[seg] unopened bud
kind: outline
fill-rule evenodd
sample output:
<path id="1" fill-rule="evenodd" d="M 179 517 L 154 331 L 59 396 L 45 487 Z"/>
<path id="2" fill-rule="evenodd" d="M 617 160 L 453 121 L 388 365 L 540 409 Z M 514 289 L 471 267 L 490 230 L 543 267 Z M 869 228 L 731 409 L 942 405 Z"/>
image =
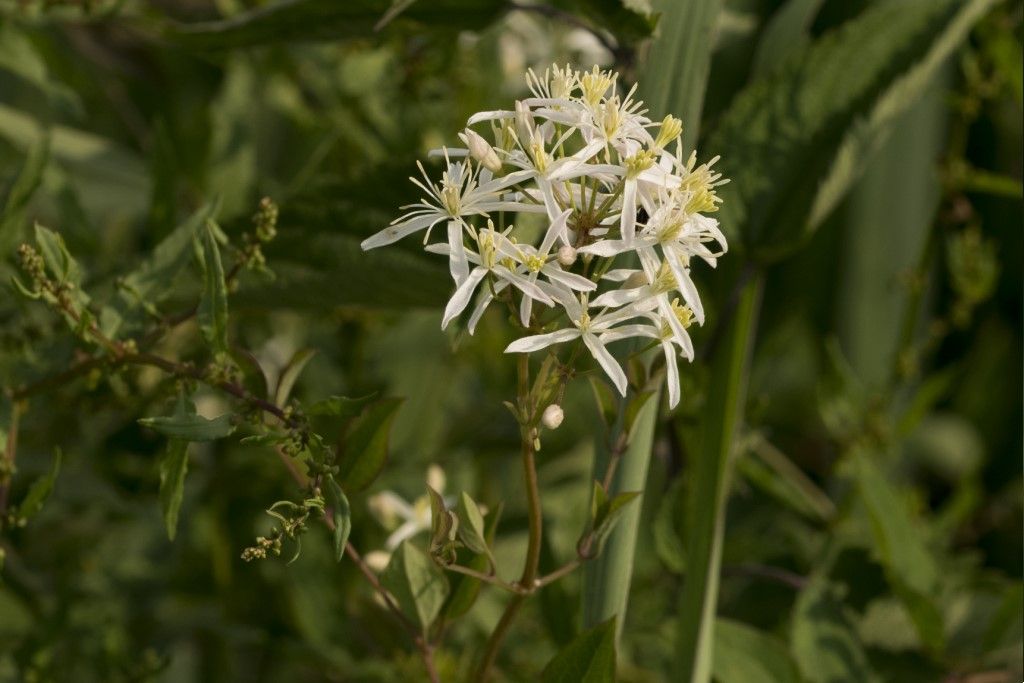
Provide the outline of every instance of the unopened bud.
<path id="1" fill-rule="evenodd" d="M 520 140 L 529 140 L 533 138 L 534 124 L 532 112 L 527 105 L 520 101 L 516 101 L 515 106 L 515 115 L 516 129 Z"/>
<path id="2" fill-rule="evenodd" d="M 557 429 L 561 424 L 564 418 L 564 411 L 558 404 L 551 404 L 543 412 L 541 421 L 545 428 L 552 430 Z"/>
<path id="3" fill-rule="evenodd" d="M 480 164 L 492 172 L 497 172 L 501 169 L 502 163 L 492 146 L 481 136 L 473 130 L 467 128 L 460 136 L 466 144 L 472 157 L 477 160 Z"/>
<path id="4" fill-rule="evenodd" d="M 557 252 L 557 260 L 562 266 L 569 267 L 575 263 L 577 255 L 576 249 L 569 245 L 562 245 Z"/>

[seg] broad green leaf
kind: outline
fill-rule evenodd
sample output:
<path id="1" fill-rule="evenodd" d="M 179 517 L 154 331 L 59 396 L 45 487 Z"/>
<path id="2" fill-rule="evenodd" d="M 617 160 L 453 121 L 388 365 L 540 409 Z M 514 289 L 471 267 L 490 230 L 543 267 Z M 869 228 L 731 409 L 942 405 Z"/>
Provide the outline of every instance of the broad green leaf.
<path id="1" fill-rule="evenodd" d="M 612 618 L 585 631 L 576 637 L 547 664 L 541 674 L 541 683 L 613 683 L 616 679 L 616 618 Z"/>
<path id="2" fill-rule="evenodd" d="M 753 61 L 753 77 L 760 77 L 773 73 L 790 57 L 794 55 L 810 43 L 810 28 L 824 0 L 787 0 L 772 16 L 762 32 Z"/>
<path id="3" fill-rule="evenodd" d="M 216 353 L 228 353 L 227 330 L 227 287 L 218 244 L 215 235 L 216 229 L 212 221 L 207 221 L 206 228 L 203 232 L 201 238 L 203 277 L 203 291 L 197 314 L 199 324 L 205 338 Z"/>
<path id="4" fill-rule="evenodd" d="M 165 526 L 169 539 L 173 541 L 175 537 L 179 514 L 184 492 L 184 484 L 188 467 L 188 441 L 178 438 L 173 438 L 168 441 L 167 450 L 160 463 L 160 484 L 159 495 Z"/>
<path id="5" fill-rule="evenodd" d="M 761 258 L 778 257 L 799 245 L 825 219 L 863 169 L 864 160 L 886 139 L 892 120 L 915 101 L 944 60 L 966 35 L 971 25 L 996 0 L 908 0 L 904 2 L 879 3 L 808 48 L 800 59 L 794 59 L 774 77 L 756 80 L 739 95 L 705 146 L 723 158 L 719 169 L 733 181 L 721 189 L 722 205 L 720 220 L 727 233 Z"/>
<path id="6" fill-rule="evenodd" d="M 318 352 L 314 349 L 307 348 L 296 351 L 281 372 L 274 395 L 274 403 L 282 407 L 287 403 L 296 382 L 307 364 Z"/>
<path id="7" fill-rule="evenodd" d="M 877 680 L 872 670 L 846 610 L 831 587 L 820 578 L 816 578 L 799 594 L 792 617 L 791 645 L 793 654 L 804 680 L 814 683 L 834 683 L 838 681 L 855 681 L 869 683 Z"/>
<path id="8" fill-rule="evenodd" d="M 448 582 L 441 569 L 411 542 L 405 541 L 396 549 L 380 578 L 382 584 L 395 599 L 403 612 L 422 627 L 425 633 L 439 613 L 449 592 Z"/>
<path id="9" fill-rule="evenodd" d="M 374 35 L 374 28 L 392 5 L 392 0 L 281 0 L 226 20 L 174 27 L 168 34 L 171 39 L 187 47 L 198 49 L 226 49 L 274 43 L 328 40 L 361 39 Z M 393 24 L 409 22 L 453 30 L 480 28 L 499 17 L 506 4 L 497 0 L 432 0 L 428 2 L 415 2 L 394 19 Z"/>
<path id="10" fill-rule="evenodd" d="M 351 398 L 340 396 L 334 396 L 318 401 L 305 410 L 308 415 L 337 417 L 343 419 L 347 419 L 357 416 L 375 397 L 375 393 L 366 396 L 355 398 Z"/>
<path id="11" fill-rule="evenodd" d="M 326 480 L 328 499 L 332 512 L 332 517 L 334 525 L 333 538 L 335 557 L 336 561 L 341 561 L 344 555 L 346 545 L 352 528 L 351 511 L 349 502 L 343 491 L 336 481 L 333 476 L 328 476 Z"/>
<path id="12" fill-rule="evenodd" d="M 488 549 L 484 519 L 476 503 L 467 493 L 463 492 L 460 496 L 457 505 L 457 512 L 459 521 L 458 532 L 458 538 L 470 550 L 475 553 L 484 554 L 488 553 Z"/>
<path id="13" fill-rule="evenodd" d="M 196 414 L 195 406 L 190 399 L 182 395 L 179 399 L 175 412 L 172 416 L 140 418 L 138 422 L 170 438 L 197 442 L 210 441 L 222 438 L 231 434 L 234 430 L 230 414 L 225 414 L 213 419 L 208 419 Z"/>
<path id="14" fill-rule="evenodd" d="M 214 219 L 219 209 L 218 201 L 204 204 L 156 245 L 147 259 L 138 267 L 125 276 L 117 298 L 101 313 L 101 327 L 108 336 L 115 336 L 122 328 L 128 318 L 130 311 L 140 306 L 153 307 L 171 295 L 175 289 L 174 284 L 179 276 L 191 262 L 194 244 L 199 240 L 208 220 Z"/>
<path id="15" fill-rule="evenodd" d="M 923 543 L 921 530 L 917 528 L 905 503 L 905 498 L 885 477 L 868 453 L 857 451 L 852 454 L 858 493 L 869 514 L 875 550 L 897 595 L 904 603 L 923 641 L 934 650 L 941 649 L 943 639 L 942 616 L 933 600 L 938 583 L 939 575 L 935 559 Z"/>
<path id="16" fill-rule="evenodd" d="M 53 461 L 50 470 L 45 474 L 34 481 L 18 507 L 17 516 L 21 519 L 29 519 L 39 513 L 52 491 L 62 463 L 62 453 L 59 449 L 55 449 Z"/>
<path id="17" fill-rule="evenodd" d="M 362 414 L 353 421 L 341 452 L 338 477 L 342 487 L 351 492 L 364 489 L 374 480 L 384 466 L 387 458 L 390 427 L 403 399 L 384 399 L 368 406 Z"/>
<path id="18" fill-rule="evenodd" d="M 751 355 L 754 343 L 764 277 L 758 274 L 745 285 L 731 322 L 727 325 L 712 363 L 712 381 L 702 416 L 700 432 L 694 451 L 694 464 L 683 523 L 687 523 L 686 578 L 681 597 L 677 671 L 681 679 L 699 683 L 710 681 L 713 653 L 713 630 L 717 604 L 726 509 L 737 431 L 742 422 Z"/>
<path id="19" fill-rule="evenodd" d="M 24 164 L 9 190 L 0 213 L 0 248 L 5 254 L 21 236 L 20 230 L 26 218 L 25 211 L 30 200 L 42 181 L 44 172 L 50 157 L 50 136 L 43 136 L 29 148 Z"/>
<path id="20" fill-rule="evenodd" d="M 719 683 L 799 683 L 800 679 L 796 666 L 783 642 L 773 636 L 740 622 L 720 618 L 715 621 L 714 638 L 713 677 Z"/>
<path id="21" fill-rule="evenodd" d="M 684 127 L 682 138 L 687 151 L 693 149 L 700 131 L 701 115 L 713 48 L 717 38 L 717 28 L 723 0 L 690 0 L 683 2 L 672 0 L 662 0 L 656 4 L 656 9 L 661 12 L 658 36 L 651 45 L 644 71 L 640 80 L 643 98 L 650 110 L 650 116 L 657 120 L 669 114 L 681 119 Z"/>

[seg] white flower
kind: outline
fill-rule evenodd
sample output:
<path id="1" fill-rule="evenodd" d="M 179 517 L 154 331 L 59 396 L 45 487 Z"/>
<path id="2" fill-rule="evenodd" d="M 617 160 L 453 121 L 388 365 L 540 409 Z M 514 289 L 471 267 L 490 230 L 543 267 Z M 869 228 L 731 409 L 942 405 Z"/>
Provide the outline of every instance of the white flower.
<path id="1" fill-rule="evenodd" d="M 600 335 L 613 329 L 614 326 L 641 315 L 641 310 L 633 305 L 590 317 L 586 299 L 578 300 L 570 294 L 559 293 L 558 300 L 565 309 L 574 326 L 548 333 L 524 337 L 509 344 L 505 349 L 505 353 L 528 353 L 580 338 L 593 356 L 622 395 L 626 394 L 628 382 L 625 373 L 601 340 Z"/>
<path id="2" fill-rule="evenodd" d="M 371 512 L 386 529 L 394 529 L 385 542 L 386 554 L 378 552 L 377 562 L 384 558 L 383 566 L 386 566 L 388 556 L 404 541 L 420 533 L 431 529 L 431 507 L 429 495 L 420 496 L 411 504 L 392 491 L 387 490 L 369 497 L 368 506 Z M 438 465 L 430 465 L 427 474 L 427 485 L 442 494 L 446 485 L 446 478 L 443 470 Z"/>

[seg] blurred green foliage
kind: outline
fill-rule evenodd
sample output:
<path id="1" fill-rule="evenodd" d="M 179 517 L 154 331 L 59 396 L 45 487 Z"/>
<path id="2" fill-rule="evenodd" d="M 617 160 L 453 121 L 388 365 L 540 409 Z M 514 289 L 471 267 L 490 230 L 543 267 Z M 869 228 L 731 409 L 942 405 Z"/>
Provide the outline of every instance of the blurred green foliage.
<path id="1" fill-rule="evenodd" d="M 161 334 L 156 350 L 181 362 L 241 369 L 237 385 L 282 411 L 293 396 L 325 442 L 289 447 L 370 453 L 342 458 L 326 503 L 351 509 L 351 541 L 363 553 L 383 547 L 389 532 L 368 509 L 368 494 L 390 490 L 413 502 L 424 494 L 428 464 L 443 466 L 448 497 L 467 490 L 483 507 L 497 565 L 517 567 L 526 544 L 526 503 L 515 454 L 519 430 L 501 403 L 514 395 L 514 370 L 499 353 L 509 339 L 500 316 L 485 317 L 475 336 L 439 330 L 439 308 L 449 293 L 446 268 L 409 244 L 365 254 L 357 246 L 416 196 L 407 178 L 426 151 L 454 138 L 472 112 L 506 106 L 524 91 L 523 71 L 553 63 L 613 65 L 642 86 L 655 115 L 685 113 L 703 159 L 718 153 L 729 177 L 721 218 L 732 247 L 720 270 L 703 279 L 709 324 L 694 335 L 699 360 L 683 370 L 683 404 L 658 414 L 619 652 L 607 657 L 615 623 L 582 628 L 578 574 L 545 588 L 526 608 L 498 662 L 503 680 L 608 680 L 617 663 L 619 681 L 674 681 L 686 579 L 703 576 L 691 530 L 722 521 L 716 621 L 699 623 L 715 645 L 706 663 L 716 681 L 1014 681 L 1022 678 L 1022 259 L 1022 3 L 948 0 L 733 0 L 693 4 L 608 0 L 278 1 L 0 0 L 0 278 L 29 286 L 16 254 L 20 243 L 37 243 L 49 277 L 74 284 L 71 304 L 93 306 L 104 334 L 138 336 L 156 321 L 198 308 L 198 319 Z M 348 529 L 333 535 L 315 518 L 325 499 L 305 498 L 266 439 L 215 438 L 252 424 L 226 393 L 203 387 L 169 419 L 183 385 L 154 368 L 114 371 L 97 361 L 73 378 L 56 374 L 100 352 L 86 321 L 61 319 L 7 285 L 0 299 L 0 444 L 18 457 L 1 459 L 0 681 L 293 680 L 393 681 L 425 678 L 414 644 L 368 590 L 352 561 L 337 563 Z M 502 610 L 504 596 L 463 577 L 434 573 L 424 532 L 382 577 L 414 622 L 455 617 L 434 657 L 443 680 L 462 680 Z M 539 456 L 545 520 L 544 572 L 564 564 L 588 520 L 595 437 L 604 431 L 585 380 L 568 387 L 564 426 L 547 436 Z M 752 307 L 745 394 L 716 384 L 735 336 L 727 325 Z M 701 436 L 728 396 L 739 403 L 734 435 L 710 446 Z M 250 217 L 264 195 L 282 207 L 274 236 L 254 233 Z M 284 546 L 282 561 L 241 562 L 256 536 Z M 696 16 L 712 58 L 704 65 L 682 16 Z M 752 277 L 764 288 L 759 307 L 740 305 Z M 723 494 L 702 509 L 709 480 Z M 703 468 L 711 452 L 722 452 L 721 469 Z"/>

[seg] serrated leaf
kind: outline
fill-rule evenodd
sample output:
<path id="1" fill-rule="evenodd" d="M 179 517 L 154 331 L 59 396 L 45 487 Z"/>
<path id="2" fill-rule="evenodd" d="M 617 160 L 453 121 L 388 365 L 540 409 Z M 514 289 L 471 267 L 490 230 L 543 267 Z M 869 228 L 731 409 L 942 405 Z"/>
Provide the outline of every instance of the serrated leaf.
<path id="1" fill-rule="evenodd" d="M 60 449 L 55 449 L 53 462 L 49 471 L 34 481 L 19 505 L 17 512 L 17 516 L 22 519 L 29 519 L 39 513 L 52 491 L 62 463 L 62 453 Z"/>
<path id="2" fill-rule="evenodd" d="M 723 159 L 719 169 L 734 181 L 720 190 L 723 198 L 720 220 L 731 240 L 739 237 L 746 248 L 762 258 L 777 258 L 801 244 L 831 211 L 862 171 L 867 156 L 883 142 L 895 117 L 913 103 L 928 84 L 939 66 L 966 34 L 971 25 L 995 0 L 911 0 L 876 4 L 829 35 L 822 38 L 773 77 L 755 81 L 739 95 L 706 145 Z"/>
<path id="3" fill-rule="evenodd" d="M 793 656 L 804 679 L 812 683 L 833 683 L 837 681 L 857 681 L 868 683 L 877 680 L 872 670 L 846 610 L 836 596 L 834 590 L 820 578 L 816 578 L 800 593 L 793 611 L 791 641 Z"/>
<path id="4" fill-rule="evenodd" d="M 547 664 L 541 674 L 541 683 L 613 683 L 616 679 L 616 648 L 615 644 L 616 632 L 614 617 L 578 635 Z"/>
<path id="5" fill-rule="evenodd" d="M 225 49 L 294 41 L 340 40 L 372 36 L 376 25 L 392 5 L 391 0 L 347 0 L 343 3 L 332 0 L 282 0 L 225 20 L 189 25 L 179 25 L 168 32 L 168 36 L 176 42 L 195 49 Z M 498 0 L 432 0 L 412 4 L 395 19 L 395 23 L 414 22 L 450 30 L 480 28 L 499 17 L 506 5 Z"/>
<path id="6" fill-rule="evenodd" d="M 937 563 L 925 545 L 900 492 L 892 486 L 866 452 L 857 451 L 852 454 L 858 493 L 869 515 L 875 551 L 895 592 L 907 609 L 923 641 L 934 651 L 941 649 L 944 639 L 942 615 L 933 600 L 939 577 Z"/>
<path id="7" fill-rule="evenodd" d="M 175 537 L 180 508 L 183 498 L 185 481 L 188 465 L 188 442 L 182 439 L 174 438 L 169 440 L 167 450 L 160 463 L 160 481 L 159 496 L 168 538 L 173 541 Z"/>
<path id="8" fill-rule="evenodd" d="M 312 416 L 325 416 L 349 419 L 358 415 L 377 395 L 371 394 L 366 396 L 355 398 L 351 398 L 340 396 L 332 396 L 313 403 L 305 412 Z"/>
<path id="9" fill-rule="evenodd" d="M 458 539 L 474 553 L 485 554 L 489 551 L 486 539 L 486 529 L 483 516 L 476 503 L 467 493 L 463 492 L 460 496 L 457 505 L 457 511 L 460 522 L 458 529 Z"/>
<path id="10" fill-rule="evenodd" d="M 197 320 L 205 338 L 216 353 L 228 353 L 227 331 L 227 319 L 228 313 L 226 280 L 216 236 L 217 227 L 208 219 L 201 236 L 201 244 L 203 279 L 203 291 L 197 313 Z"/>
<path id="11" fill-rule="evenodd" d="M 403 399 L 384 399 L 368 406 L 364 412 L 352 422 L 341 453 L 338 477 L 341 484 L 345 489 L 351 492 L 365 489 L 374 480 L 386 463 L 387 458 L 390 427 Z"/>
<path id="12" fill-rule="evenodd" d="M 331 506 L 334 526 L 333 537 L 335 559 L 340 562 L 344 555 L 346 545 L 352 529 L 351 512 L 349 502 L 343 491 L 336 481 L 333 476 L 328 476 L 326 480 L 328 497 L 328 501 Z"/>
<path id="13" fill-rule="evenodd" d="M 394 598 L 403 612 L 426 632 L 439 613 L 448 594 L 449 588 L 447 580 L 440 568 L 409 541 L 405 541 L 395 551 L 380 578 L 382 584 Z"/>
<path id="14" fill-rule="evenodd" d="M 230 435 L 234 430 L 230 414 L 225 414 L 213 419 L 208 419 L 196 414 L 195 407 L 191 400 L 182 395 L 179 400 L 174 414 L 170 416 L 139 418 L 139 423 L 170 438 L 196 442 L 212 441 Z"/>
<path id="15" fill-rule="evenodd" d="M 305 367 L 316 354 L 317 350 L 308 348 L 296 351 L 281 372 L 274 395 L 274 403 L 282 408 L 287 402 L 295 384 Z"/>
<path id="16" fill-rule="evenodd" d="M 785 643 L 773 636 L 740 622 L 720 618 L 715 621 L 714 637 L 713 674 L 717 683 L 749 683 L 755 681 L 762 683 L 799 683 L 800 679 L 796 666 L 786 647 Z"/>

